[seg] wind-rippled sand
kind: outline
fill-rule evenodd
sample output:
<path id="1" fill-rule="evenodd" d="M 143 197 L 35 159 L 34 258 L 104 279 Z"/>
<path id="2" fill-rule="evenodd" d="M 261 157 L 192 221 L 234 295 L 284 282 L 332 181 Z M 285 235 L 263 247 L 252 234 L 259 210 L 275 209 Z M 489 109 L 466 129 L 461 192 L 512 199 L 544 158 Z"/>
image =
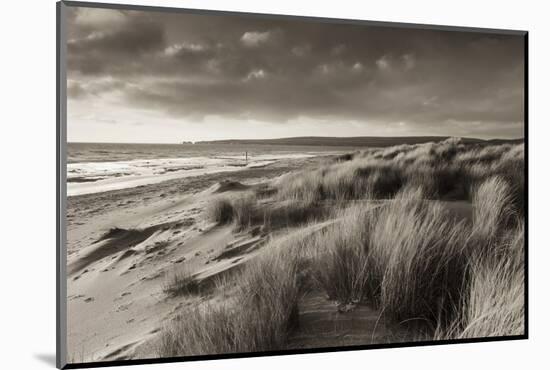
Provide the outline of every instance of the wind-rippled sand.
<path id="1" fill-rule="evenodd" d="M 221 192 L 230 196 L 295 169 L 315 164 L 319 158 L 285 158 L 261 167 L 244 168 L 230 173 L 217 173 L 174 179 L 158 183 L 106 192 L 69 197 L 67 218 L 68 238 L 68 354 L 70 361 L 81 362 L 133 358 L 156 357 L 154 345 L 156 334 L 167 321 L 177 313 L 179 308 L 203 297 L 169 297 L 163 291 L 163 286 L 168 278 L 179 269 L 185 269 L 201 280 L 213 279 L 241 265 L 261 251 L 266 235 L 235 234 L 230 226 L 217 227 L 208 220 L 205 214 L 205 207 L 212 196 Z"/>

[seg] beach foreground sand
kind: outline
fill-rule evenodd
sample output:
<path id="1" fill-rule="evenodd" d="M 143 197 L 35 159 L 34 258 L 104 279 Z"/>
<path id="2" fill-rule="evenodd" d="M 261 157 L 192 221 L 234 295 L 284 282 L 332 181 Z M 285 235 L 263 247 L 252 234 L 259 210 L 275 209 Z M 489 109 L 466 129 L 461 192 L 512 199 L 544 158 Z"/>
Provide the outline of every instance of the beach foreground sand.
<path id="1" fill-rule="evenodd" d="M 77 362 L 156 357 L 154 346 L 155 335 L 166 321 L 175 314 L 180 307 L 202 298 L 185 296 L 175 297 L 167 296 L 163 291 L 163 285 L 170 275 L 182 270 L 188 271 L 201 280 L 216 277 L 239 266 L 260 252 L 267 235 L 255 236 L 233 233 L 230 226 L 216 227 L 205 215 L 206 203 L 217 194 L 233 194 L 272 180 L 292 170 L 313 166 L 326 159 L 321 157 L 283 160 L 263 167 L 172 180 L 160 183 L 108 192 L 69 197 L 67 213 L 68 259 L 68 356 Z M 239 251 L 231 254 L 224 249 L 232 245 Z"/>

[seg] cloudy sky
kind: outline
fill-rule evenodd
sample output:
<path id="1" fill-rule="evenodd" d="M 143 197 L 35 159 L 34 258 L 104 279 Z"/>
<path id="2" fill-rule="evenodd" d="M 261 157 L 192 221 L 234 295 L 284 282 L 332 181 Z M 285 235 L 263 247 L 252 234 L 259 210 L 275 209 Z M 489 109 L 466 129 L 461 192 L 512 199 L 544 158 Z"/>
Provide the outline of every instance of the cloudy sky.
<path id="1" fill-rule="evenodd" d="M 83 8 L 69 8 L 67 21 L 68 109 L 68 141 L 119 142 L 171 142 L 237 138 L 268 138 L 302 136 L 388 136 L 441 135 L 489 138 L 515 138 L 523 135 L 523 97 L 524 81 L 523 38 L 519 36 L 365 26 L 237 16 L 199 15 Z"/>

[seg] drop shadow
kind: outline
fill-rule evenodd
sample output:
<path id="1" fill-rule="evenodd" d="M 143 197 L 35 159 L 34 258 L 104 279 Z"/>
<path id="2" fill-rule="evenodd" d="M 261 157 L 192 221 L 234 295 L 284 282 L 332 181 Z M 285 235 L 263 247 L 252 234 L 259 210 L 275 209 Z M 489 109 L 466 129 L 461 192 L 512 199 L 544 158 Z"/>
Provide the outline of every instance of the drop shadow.
<path id="1" fill-rule="evenodd" d="M 40 361 L 44 363 L 53 367 L 56 367 L 56 355 L 51 353 L 41 353 L 39 354 L 34 354 L 34 357 Z"/>

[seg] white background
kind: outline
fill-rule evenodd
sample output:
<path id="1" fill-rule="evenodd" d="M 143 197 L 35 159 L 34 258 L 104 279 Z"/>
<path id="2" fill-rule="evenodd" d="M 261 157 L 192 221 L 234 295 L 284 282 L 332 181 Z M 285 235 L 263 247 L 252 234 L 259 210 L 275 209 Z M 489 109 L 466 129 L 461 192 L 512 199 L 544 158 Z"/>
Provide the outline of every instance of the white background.
<path id="1" fill-rule="evenodd" d="M 6 369 L 53 368 L 55 355 L 55 105 L 55 0 L 11 0 L 2 3 L 1 85 L 0 200 L 0 282 L 1 286 L 0 367 Z M 550 124 L 548 91 L 549 79 L 550 23 L 544 1 L 406 1 L 332 1 L 278 0 L 264 1 L 242 0 L 150 1 L 126 0 L 138 4 L 284 14 L 497 28 L 525 29 L 530 31 L 529 78 L 530 115 L 529 162 L 530 334 L 528 341 L 469 344 L 338 353 L 154 365 L 146 365 L 153 369 L 256 369 L 260 367 L 264 370 L 297 368 L 334 369 L 353 368 L 390 369 L 398 367 L 409 369 L 454 369 L 495 368 L 501 369 L 540 368 L 549 362 L 547 358 L 550 340 L 549 320 L 550 294 L 548 272 L 550 268 L 550 247 L 547 243 L 548 184 Z"/>

